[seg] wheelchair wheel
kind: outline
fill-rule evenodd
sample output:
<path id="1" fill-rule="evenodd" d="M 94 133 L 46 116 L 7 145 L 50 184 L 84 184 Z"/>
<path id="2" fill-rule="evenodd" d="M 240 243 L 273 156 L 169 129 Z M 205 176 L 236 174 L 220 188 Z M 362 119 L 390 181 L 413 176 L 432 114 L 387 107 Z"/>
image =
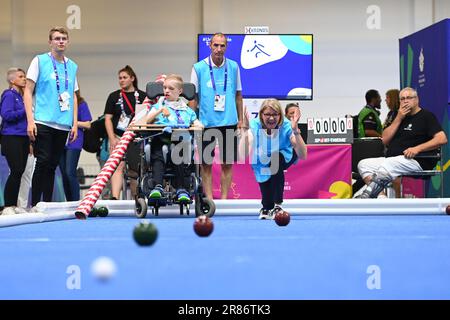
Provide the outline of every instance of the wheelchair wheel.
<path id="1" fill-rule="evenodd" d="M 141 179 L 139 184 L 138 184 L 143 194 L 146 195 L 150 194 L 151 190 L 152 190 L 151 185 L 151 177 L 149 174 L 145 174 L 143 178 Z"/>
<path id="2" fill-rule="evenodd" d="M 199 178 L 196 177 L 195 174 L 192 174 L 191 177 L 191 184 L 193 192 L 196 193 L 198 192 L 198 190 L 200 183 Z"/>
<path id="3" fill-rule="evenodd" d="M 145 218 L 147 214 L 147 211 L 148 207 L 146 202 L 145 199 L 141 198 L 138 198 L 136 202 L 135 209 L 135 213 L 138 218 Z"/>
<path id="4" fill-rule="evenodd" d="M 205 215 L 209 217 L 211 217 L 214 215 L 216 208 L 214 201 L 205 197 L 206 198 L 199 199 L 201 198 L 197 198 L 195 204 L 195 209 L 196 217 L 203 215 Z"/>

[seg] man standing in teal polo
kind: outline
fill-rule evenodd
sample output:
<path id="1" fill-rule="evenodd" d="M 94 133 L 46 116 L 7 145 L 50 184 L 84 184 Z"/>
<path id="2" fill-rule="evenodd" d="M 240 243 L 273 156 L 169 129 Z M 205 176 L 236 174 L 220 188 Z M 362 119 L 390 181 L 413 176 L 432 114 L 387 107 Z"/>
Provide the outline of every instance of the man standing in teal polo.
<path id="1" fill-rule="evenodd" d="M 189 104 L 195 111 L 198 107 L 200 121 L 205 127 L 202 144 L 201 161 L 203 188 L 207 197 L 212 199 L 212 164 L 214 157 L 214 147 L 218 142 L 220 152 L 221 166 L 221 199 L 226 199 L 232 182 L 232 164 L 237 160 L 237 140 L 236 129 L 242 128 L 243 112 L 242 85 L 241 84 L 239 66 L 235 61 L 225 58 L 225 54 L 227 46 L 227 37 L 221 33 L 217 33 L 212 36 L 210 43 L 211 55 L 195 64 L 194 64 L 191 75 L 191 81 L 196 87 L 197 98 Z"/>

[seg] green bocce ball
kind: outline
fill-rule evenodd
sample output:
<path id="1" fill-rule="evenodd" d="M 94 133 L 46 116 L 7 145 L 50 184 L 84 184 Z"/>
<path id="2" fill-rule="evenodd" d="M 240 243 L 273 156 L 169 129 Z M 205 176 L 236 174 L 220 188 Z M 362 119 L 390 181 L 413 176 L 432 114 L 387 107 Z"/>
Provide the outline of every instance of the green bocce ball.
<path id="1" fill-rule="evenodd" d="M 158 231 L 155 225 L 151 223 L 148 223 L 142 222 L 135 226 L 135 227 L 133 231 L 133 237 L 137 244 L 141 246 L 149 246 L 153 245 L 156 240 L 158 236 Z"/>
<path id="2" fill-rule="evenodd" d="M 94 207 L 91 210 L 90 214 L 89 212 L 89 218 L 98 217 L 98 208 Z"/>
<path id="3" fill-rule="evenodd" d="M 103 217 L 107 217 L 109 212 L 107 208 L 103 206 L 97 209 L 97 212 L 98 216 Z"/>

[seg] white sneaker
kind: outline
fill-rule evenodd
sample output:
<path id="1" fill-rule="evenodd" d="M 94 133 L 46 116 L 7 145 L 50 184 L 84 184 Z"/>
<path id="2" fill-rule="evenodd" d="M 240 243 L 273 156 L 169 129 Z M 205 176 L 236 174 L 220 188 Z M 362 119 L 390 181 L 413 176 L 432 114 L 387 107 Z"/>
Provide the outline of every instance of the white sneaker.
<path id="1" fill-rule="evenodd" d="M 365 185 L 356 192 L 355 193 L 352 198 L 359 198 L 359 197 L 364 191 L 367 187 L 367 185 Z"/>
<path id="2" fill-rule="evenodd" d="M 271 219 L 270 212 L 270 210 L 260 209 L 259 216 L 259 218 L 260 220 Z"/>
<path id="3" fill-rule="evenodd" d="M 270 212 L 271 219 L 275 219 L 275 216 L 278 212 L 283 211 L 282 207 L 280 205 L 276 204 L 275 206 Z"/>
<path id="4" fill-rule="evenodd" d="M 15 215 L 16 213 L 15 209 L 13 208 L 15 207 L 5 207 L 2 212 L 2 215 Z"/>

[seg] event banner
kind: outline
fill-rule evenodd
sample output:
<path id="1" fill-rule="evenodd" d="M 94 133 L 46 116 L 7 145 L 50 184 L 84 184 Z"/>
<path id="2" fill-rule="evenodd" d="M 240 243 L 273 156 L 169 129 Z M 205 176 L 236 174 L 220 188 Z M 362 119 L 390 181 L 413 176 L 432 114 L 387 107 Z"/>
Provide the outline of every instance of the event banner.
<path id="1" fill-rule="evenodd" d="M 307 160 L 300 160 L 286 171 L 285 179 L 284 194 L 285 199 L 351 198 L 351 145 L 347 144 L 340 145 L 308 145 L 308 151 Z M 233 178 L 231 188 L 228 195 L 228 199 L 260 199 L 261 197 L 259 186 L 256 180 L 250 164 L 248 162 L 244 164 L 233 164 Z M 220 199 L 220 165 L 216 163 L 213 166 L 213 195 L 215 199 Z"/>
<path id="2" fill-rule="evenodd" d="M 426 28 L 405 37 L 399 40 L 400 56 L 400 81 L 401 88 L 407 87 L 411 87 L 417 90 L 419 97 L 420 106 L 434 113 L 441 124 L 444 131 L 450 136 L 449 114 L 450 106 L 450 19 L 445 19 Z M 443 149 L 443 163 L 438 164 L 444 170 L 444 186 L 448 186 L 450 178 L 450 149 L 446 145 Z M 439 175 L 431 178 L 427 185 L 427 190 L 426 195 L 429 197 L 439 196 L 440 185 L 441 183 Z M 450 196 L 450 188 L 444 188 L 444 197 Z"/>

